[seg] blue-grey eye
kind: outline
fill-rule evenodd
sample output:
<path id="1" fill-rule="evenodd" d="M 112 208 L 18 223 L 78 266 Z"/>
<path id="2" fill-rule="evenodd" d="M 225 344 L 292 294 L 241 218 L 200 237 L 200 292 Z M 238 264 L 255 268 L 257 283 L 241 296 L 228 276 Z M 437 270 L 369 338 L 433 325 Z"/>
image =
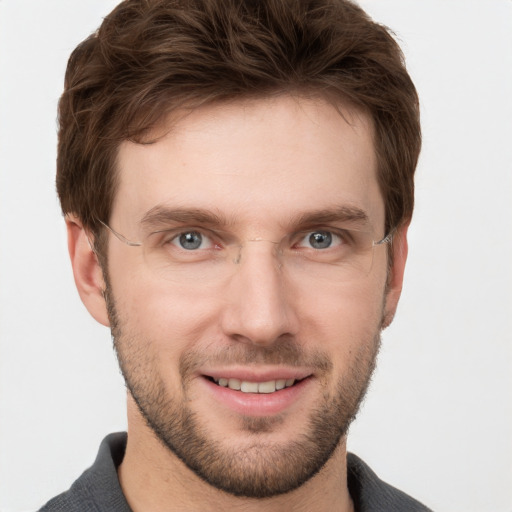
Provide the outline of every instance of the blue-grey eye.
<path id="1" fill-rule="evenodd" d="M 200 248 L 202 244 L 203 240 L 201 233 L 194 231 L 189 231 L 191 232 L 186 232 L 179 235 L 179 244 L 183 249 L 190 250 L 194 250 Z"/>
<path id="2" fill-rule="evenodd" d="M 317 249 L 325 249 L 330 247 L 332 243 L 332 238 L 333 238 L 331 233 L 327 231 L 314 231 L 309 236 L 309 243 L 312 248 Z"/>

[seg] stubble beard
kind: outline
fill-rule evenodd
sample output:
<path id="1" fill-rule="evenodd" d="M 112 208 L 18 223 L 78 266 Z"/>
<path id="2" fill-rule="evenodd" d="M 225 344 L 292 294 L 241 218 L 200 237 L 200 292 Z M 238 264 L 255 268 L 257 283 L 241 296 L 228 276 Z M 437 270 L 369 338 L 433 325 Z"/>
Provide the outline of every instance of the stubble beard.
<path id="1" fill-rule="evenodd" d="M 269 441 L 269 435 L 282 421 L 281 416 L 265 417 L 242 417 L 239 428 L 246 433 L 250 442 L 238 448 L 211 438 L 207 427 L 187 404 L 190 376 L 206 359 L 242 363 L 258 361 L 267 364 L 303 365 L 316 368 L 326 376 L 332 367 L 331 361 L 323 354 L 305 354 L 295 340 L 287 338 L 269 347 L 251 347 L 234 344 L 232 352 L 225 349 L 217 355 L 189 352 L 179 360 L 184 399 L 178 402 L 169 394 L 161 377 L 156 370 L 156 364 L 142 347 L 149 345 L 123 331 L 111 293 L 105 291 L 115 350 L 127 388 L 147 424 L 161 442 L 196 474 L 208 484 L 231 495 L 250 498 L 268 498 L 295 490 L 318 473 L 330 458 L 355 417 L 369 385 L 380 346 L 380 328 L 371 340 L 365 340 L 348 373 L 339 378 L 334 396 L 329 395 L 325 389 L 322 398 L 309 415 L 307 425 L 300 437 L 285 444 Z"/>

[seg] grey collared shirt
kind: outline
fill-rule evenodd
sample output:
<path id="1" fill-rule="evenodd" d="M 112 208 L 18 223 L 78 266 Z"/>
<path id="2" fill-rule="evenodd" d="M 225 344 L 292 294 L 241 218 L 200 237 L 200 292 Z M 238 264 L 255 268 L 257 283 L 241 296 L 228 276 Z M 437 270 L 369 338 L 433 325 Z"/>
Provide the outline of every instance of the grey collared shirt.
<path id="1" fill-rule="evenodd" d="M 132 512 L 124 496 L 118 480 L 117 469 L 122 461 L 125 452 L 127 437 L 126 433 L 117 433 L 108 435 L 102 442 L 96 459 L 93 465 L 82 474 L 73 484 L 69 490 L 51 500 L 41 508 L 39 512 Z M 401 491 L 380 480 L 374 472 L 358 457 L 349 453 L 347 458 L 348 470 L 348 485 L 350 494 L 353 500 L 356 512 L 432 512 L 428 508 Z"/>

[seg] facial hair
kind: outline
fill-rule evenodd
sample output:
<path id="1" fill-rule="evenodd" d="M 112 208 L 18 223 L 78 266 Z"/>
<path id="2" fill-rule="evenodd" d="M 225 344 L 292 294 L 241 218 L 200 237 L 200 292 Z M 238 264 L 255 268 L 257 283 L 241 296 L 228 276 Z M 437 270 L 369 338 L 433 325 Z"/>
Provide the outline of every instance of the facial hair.
<path id="1" fill-rule="evenodd" d="M 326 384 L 332 371 L 332 362 L 325 354 L 318 352 L 307 352 L 290 336 L 269 346 L 261 347 L 233 342 L 218 352 L 203 352 L 191 349 L 180 358 L 179 367 L 184 399 L 180 400 L 170 395 L 158 370 L 155 356 L 150 356 L 145 348 L 152 343 L 125 332 L 108 285 L 105 294 L 116 353 L 127 388 L 150 429 L 164 445 L 198 476 L 212 486 L 235 496 L 251 498 L 266 498 L 290 492 L 299 487 L 319 472 L 332 455 L 354 419 L 368 387 L 375 365 L 380 343 L 380 328 L 370 340 L 362 340 L 359 351 L 348 372 L 339 378 L 334 394 L 328 393 Z M 207 426 L 189 405 L 190 386 L 195 369 L 200 367 L 206 360 L 210 363 L 265 364 L 281 364 L 314 368 L 316 375 L 323 376 L 323 393 L 315 408 L 310 411 L 306 427 L 299 438 L 285 443 L 268 441 L 269 435 L 282 421 L 281 416 L 263 417 L 242 417 L 239 429 L 248 433 L 249 444 L 238 447 L 212 439 Z"/>

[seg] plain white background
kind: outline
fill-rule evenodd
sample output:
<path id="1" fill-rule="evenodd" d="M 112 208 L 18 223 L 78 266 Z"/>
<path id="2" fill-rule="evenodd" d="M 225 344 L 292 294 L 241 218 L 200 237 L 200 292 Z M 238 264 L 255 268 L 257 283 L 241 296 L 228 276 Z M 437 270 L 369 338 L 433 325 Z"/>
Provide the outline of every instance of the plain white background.
<path id="1" fill-rule="evenodd" d="M 393 28 L 406 54 L 409 68 L 421 96 L 424 137 L 424 147 L 417 175 L 417 206 L 410 234 L 410 255 L 402 301 L 394 325 L 384 333 L 382 353 L 370 393 L 349 437 L 349 449 L 363 457 L 381 477 L 441 512 L 512 512 L 512 259 L 512 2 L 508 0 L 473 1 L 467 0 L 365 0 L 361 3 L 375 19 Z M 32 510 L 68 486 L 93 460 L 103 435 L 125 428 L 124 388 L 111 348 L 109 330 L 95 324 L 82 305 L 75 290 L 67 255 L 64 227 L 54 189 L 57 100 L 61 91 L 66 60 L 73 48 L 94 29 L 117 2 L 113 0 L 0 0 L 0 511 L 9 512 Z"/>

